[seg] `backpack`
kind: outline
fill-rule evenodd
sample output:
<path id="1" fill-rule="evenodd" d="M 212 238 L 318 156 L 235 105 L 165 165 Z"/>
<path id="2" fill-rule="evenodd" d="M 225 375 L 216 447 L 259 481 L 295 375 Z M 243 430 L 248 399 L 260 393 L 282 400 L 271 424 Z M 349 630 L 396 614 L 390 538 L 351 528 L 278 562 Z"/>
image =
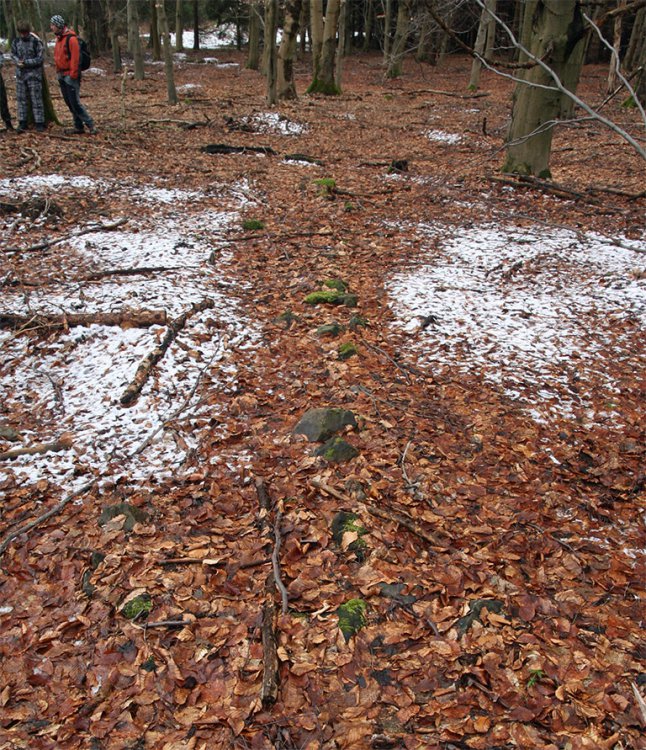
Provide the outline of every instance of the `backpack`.
<path id="1" fill-rule="evenodd" d="M 91 64 L 91 55 L 86 41 L 77 35 L 73 34 L 66 35 L 68 60 L 71 57 L 69 45 L 70 36 L 76 36 L 79 46 L 79 66 L 81 71 L 87 70 Z"/>

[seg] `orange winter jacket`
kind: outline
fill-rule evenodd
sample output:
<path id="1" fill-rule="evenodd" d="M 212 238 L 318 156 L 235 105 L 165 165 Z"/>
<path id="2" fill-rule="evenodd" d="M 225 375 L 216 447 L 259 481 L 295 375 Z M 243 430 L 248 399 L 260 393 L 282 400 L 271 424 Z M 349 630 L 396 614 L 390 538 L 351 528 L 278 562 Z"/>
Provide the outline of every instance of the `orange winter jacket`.
<path id="1" fill-rule="evenodd" d="M 76 33 L 68 27 L 65 27 L 61 35 L 56 37 L 56 41 L 54 51 L 54 59 L 57 75 L 68 75 L 73 79 L 78 79 L 80 76 L 80 49 Z"/>

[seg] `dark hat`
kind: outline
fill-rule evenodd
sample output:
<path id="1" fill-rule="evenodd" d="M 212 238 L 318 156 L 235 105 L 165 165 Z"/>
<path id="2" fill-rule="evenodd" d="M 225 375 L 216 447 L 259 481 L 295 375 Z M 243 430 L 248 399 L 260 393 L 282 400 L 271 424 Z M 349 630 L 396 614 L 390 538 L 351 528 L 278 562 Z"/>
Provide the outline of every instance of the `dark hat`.
<path id="1" fill-rule="evenodd" d="M 65 22 L 64 18 L 60 15 L 53 15 L 50 20 L 50 23 L 55 26 L 61 29 L 65 27 Z"/>

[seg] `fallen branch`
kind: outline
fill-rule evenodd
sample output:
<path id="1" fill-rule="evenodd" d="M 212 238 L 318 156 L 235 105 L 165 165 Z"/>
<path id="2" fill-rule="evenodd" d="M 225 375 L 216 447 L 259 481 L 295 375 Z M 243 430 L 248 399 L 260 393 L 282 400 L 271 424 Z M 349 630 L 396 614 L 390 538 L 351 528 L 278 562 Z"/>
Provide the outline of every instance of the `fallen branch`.
<path id="1" fill-rule="evenodd" d="M 276 586 L 281 594 L 282 610 L 283 615 L 287 613 L 288 605 L 288 596 L 287 591 L 281 579 L 280 565 L 279 560 L 279 555 L 281 544 L 280 522 L 282 518 L 282 514 L 279 510 L 276 515 L 276 519 L 274 525 L 274 536 L 275 542 L 272 554 L 272 567 Z"/>
<path id="2" fill-rule="evenodd" d="M 112 223 L 106 224 L 102 224 L 91 226 L 67 236 L 58 238 L 22 248 L 18 247 L 10 247 L 3 249 L 6 254 L 12 254 L 42 250 L 65 241 L 91 233 L 105 231 L 110 231 L 119 227 L 126 223 L 128 219 L 122 218 Z"/>
<path id="3" fill-rule="evenodd" d="M 638 705 L 640 711 L 642 723 L 646 727 L 646 702 L 640 693 L 635 683 L 631 681 L 631 687 Z"/>
<path id="4" fill-rule="evenodd" d="M 153 351 L 149 353 L 139 365 L 132 381 L 125 390 L 120 399 L 120 403 L 125 406 L 132 405 L 139 395 L 147 380 L 154 366 L 163 358 L 164 354 L 186 324 L 187 320 L 195 313 L 214 307 L 214 300 L 206 299 L 194 304 L 190 308 L 168 324 L 168 329 L 161 342 Z"/>
<path id="5" fill-rule="evenodd" d="M 471 99 L 491 96 L 489 92 L 479 92 L 464 94 L 453 92 L 440 90 L 426 89 L 422 89 L 420 90 L 415 90 L 407 91 L 406 94 L 409 95 L 428 94 L 439 95 L 462 99 Z"/>
<path id="6" fill-rule="evenodd" d="M 2 556 L 8 547 L 12 540 L 23 534 L 28 532 L 50 518 L 58 514 L 66 505 L 92 488 L 98 482 L 101 477 L 97 477 L 66 497 L 53 507 L 33 520 L 16 529 L 5 536 L 4 540 L 0 544 L 0 556 Z"/>
<path id="7" fill-rule="evenodd" d="M 504 177 L 489 175 L 488 180 L 516 188 L 522 187 L 539 190 L 567 200 L 580 200 L 595 205 L 601 205 L 599 201 L 581 192 L 556 183 L 552 183 L 529 175 L 523 175 Z"/>
<path id="8" fill-rule="evenodd" d="M 95 272 L 81 278 L 80 281 L 94 281 L 113 276 L 128 276 L 143 275 L 153 273 L 161 273 L 178 270 L 185 270 L 185 267 L 176 266 L 172 267 L 144 267 L 125 269 L 114 269 Z"/>
<path id="9" fill-rule="evenodd" d="M 68 433 L 64 433 L 61 437 L 51 442 L 39 443 L 28 446 L 10 449 L 4 452 L 0 453 L 0 461 L 13 459 L 20 456 L 27 455 L 33 455 L 42 454 L 50 452 L 59 452 L 71 448 L 73 443 L 72 436 Z"/>
<path id="10" fill-rule="evenodd" d="M 275 600 L 276 577 L 274 571 L 274 575 L 268 575 L 265 582 L 265 599 L 262 610 L 261 634 L 263 650 L 263 676 L 261 690 L 261 700 L 263 705 L 267 706 L 275 703 L 278 696 L 279 668 L 275 630 L 276 611 Z M 271 511 L 271 501 L 264 480 L 257 477 L 255 484 L 258 496 L 260 509 L 259 518 L 259 534 L 261 538 L 265 535 L 267 527 L 267 519 Z"/>
<path id="11" fill-rule="evenodd" d="M 154 311 L 123 311 L 111 313 L 65 313 L 58 315 L 50 315 L 40 314 L 26 315 L 11 313 L 0 313 L 0 328 L 19 328 L 21 332 L 30 331 L 37 329 L 66 329 L 78 326 L 89 326 L 93 324 L 107 326 L 120 326 L 125 324 L 135 327 L 147 327 L 166 324 L 166 312 L 162 310 Z"/>

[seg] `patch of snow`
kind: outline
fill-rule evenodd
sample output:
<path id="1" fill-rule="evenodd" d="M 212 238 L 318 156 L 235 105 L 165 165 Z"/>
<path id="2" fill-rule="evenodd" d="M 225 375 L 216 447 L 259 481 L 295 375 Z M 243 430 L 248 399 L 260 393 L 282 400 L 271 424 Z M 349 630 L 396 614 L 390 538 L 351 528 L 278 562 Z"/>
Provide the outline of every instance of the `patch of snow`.
<path id="1" fill-rule="evenodd" d="M 306 127 L 299 123 L 293 122 L 282 116 L 273 112 L 266 112 L 254 115 L 251 119 L 252 124 L 261 132 L 272 132 L 284 135 L 301 135 L 306 131 Z"/>
<path id="2" fill-rule="evenodd" d="M 623 239 L 621 248 L 596 234 L 578 234 L 568 230 L 486 225 L 460 229 L 459 236 L 443 225 L 418 226 L 419 233 L 437 248 L 429 251 L 419 268 L 398 274 L 387 287 L 398 326 L 416 337 L 413 347 L 424 361 L 441 371 L 480 373 L 485 380 L 500 385 L 509 396 L 524 403 L 532 416 L 542 419 L 588 411 L 591 404 L 586 392 L 586 382 L 600 383 L 607 408 L 589 417 L 617 422 L 620 418 L 612 397 L 620 390 L 605 363 L 611 361 L 627 369 L 644 368 L 644 353 L 634 349 L 634 339 L 616 324 L 623 323 L 636 334 L 643 329 L 646 316 L 646 283 L 633 273 L 636 257 L 631 247 L 643 247 L 643 243 Z"/>
<path id="3" fill-rule="evenodd" d="M 448 133 L 440 130 L 432 129 L 434 130 L 429 130 L 424 133 L 425 137 L 429 140 L 439 142 L 443 142 L 453 146 L 458 143 L 463 139 L 460 135 Z"/>
<path id="4" fill-rule="evenodd" d="M 136 483 L 161 478 L 178 471 L 210 425 L 205 418 L 200 429 L 191 424 L 197 416 L 212 417 L 216 407 L 197 404 L 192 390 L 200 378 L 224 394 L 235 388 L 236 370 L 227 359 L 232 347 L 239 349 L 256 348 L 259 335 L 255 323 L 244 316 L 236 295 L 247 283 L 237 278 L 222 234 L 240 217 L 236 210 L 212 211 L 198 204 L 212 205 L 211 195 L 117 183 L 122 194 L 152 203 L 149 215 L 138 217 L 121 231 L 98 231 L 71 238 L 58 245 L 88 271 L 158 267 L 169 269 L 144 276 L 108 276 L 92 282 L 54 281 L 25 295 L 10 288 L 3 290 L 3 310 L 24 314 L 72 312 L 96 313 L 120 310 L 165 309 L 170 320 L 207 297 L 215 306 L 191 317 L 158 364 L 133 407 L 122 407 L 119 400 L 143 358 L 158 346 L 167 328 L 158 325 L 148 329 L 99 326 L 75 327 L 49 338 L 35 340 L 6 331 L 0 332 L 0 400 L 6 415 L 38 415 L 38 434 L 20 426 L 24 445 L 52 440 L 67 432 L 73 437 L 72 450 L 17 458 L 0 468 L 0 481 L 23 486 L 46 480 L 69 492 L 79 488 L 98 473 L 113 479 L 123 476 Z M 110 190 L 112 184 L 53 175 L 0 181 L 0 191 L 34 191 L 63 187 L 67 191 L 95 185 Z M 252 186 L 244 180 L 225 195 L 240 208 Z M 137 447 L 158 430 L 157 439 L 140 455 L 134 455 Z M 176 204 L 191 201 L 194 215 Z M 208 261 L 217 252 L 217 269 Z M 222 191 L 213 186 L 224 206 Z M 180 414 L 175 413 L 183 403 L 187 408 Z"/>

